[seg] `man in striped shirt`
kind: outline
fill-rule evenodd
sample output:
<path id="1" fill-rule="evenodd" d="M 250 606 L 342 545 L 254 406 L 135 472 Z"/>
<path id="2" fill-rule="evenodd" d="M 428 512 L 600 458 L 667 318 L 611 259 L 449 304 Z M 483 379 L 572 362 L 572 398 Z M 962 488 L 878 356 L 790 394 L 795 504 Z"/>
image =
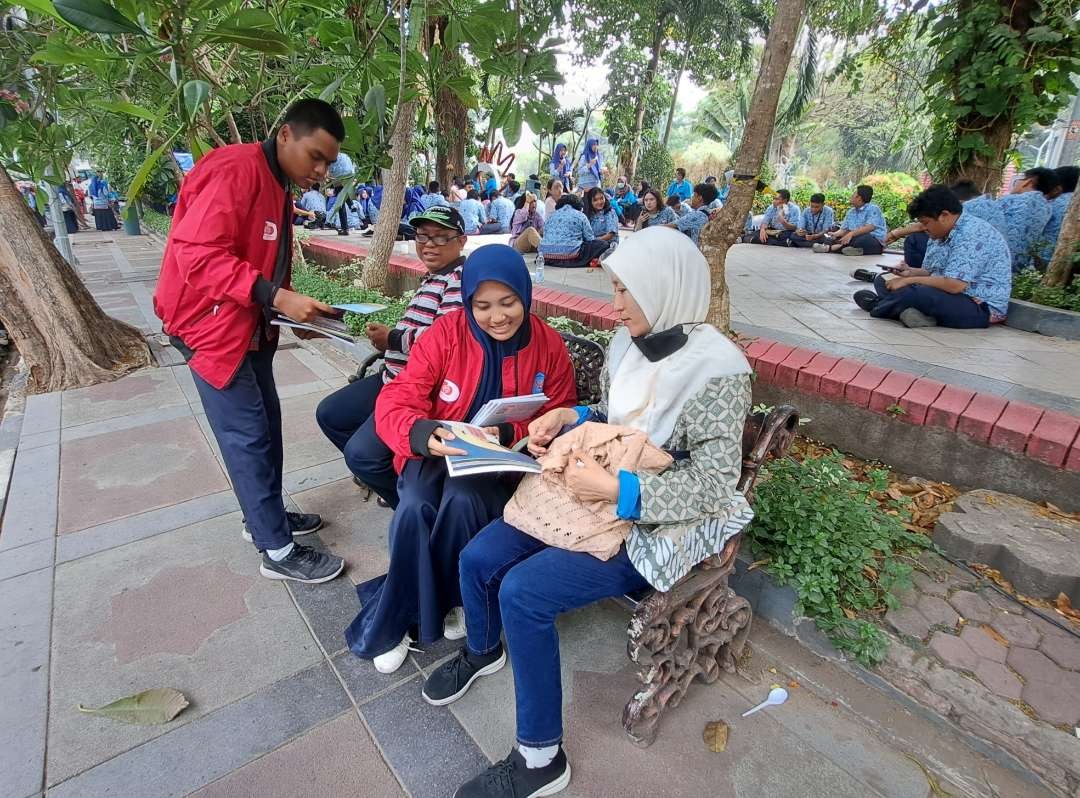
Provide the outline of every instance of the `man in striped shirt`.
<path id="1" fill-rule="evenodd" d="M 383 385 L 392 381 L 407 363 L 409 353 L 416 341 L 438 317 L 462 308 L 461 275 L 464 259 L 462 252 L 466 239 L 464 221 L 456 209 L 444 206 L 434 206 L 411 218 L 410 224 L 416 231 L 415 241 L 418 256 L 428 271 L 400 321 L 392 329 L 380 324 L 369 324 L 366 331 L 371 344 L 384 355 L 384 366 L 379 372 L 345 386 L 322 400 L 316 411 L 317 420 L 326 437 L 342 451 L 347 465 L 358 483 L 369 487 L 391 507 L 397 506 L 396 473 L 393 468 L 391 451 L 376 434 L 373 413 L 377 397 Z"/>

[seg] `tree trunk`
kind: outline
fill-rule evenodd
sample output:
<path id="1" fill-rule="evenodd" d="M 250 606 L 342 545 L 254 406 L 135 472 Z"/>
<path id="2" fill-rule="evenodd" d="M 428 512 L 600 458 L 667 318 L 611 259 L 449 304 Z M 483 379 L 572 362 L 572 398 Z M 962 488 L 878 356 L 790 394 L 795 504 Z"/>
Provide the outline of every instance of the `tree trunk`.
<path id="1" fill-rule="evenodd" d="M 712 287 L 708 322 L 723 330 L 730 328 L 730 300 L 725 277 L 726 254 L 741 234 L 754 197 L 757 179 L 772 133 L 782 86 L 798 36 L 807 0 L 778 0 L 772 24 L 769 31 L 734 170 L 735 176 L 726 203 L 715 219 L 706 224 L 701 233 L 701 249 L 710 266 Z"/>
<path id="2" fill-rule="evenodd" d="M 468 128 L 468 110 L 454 91 L 443 85 L 436 96 L 435 115 L 438 128 L 436 160 L 436 178 L 444 188 L 449 187 L 453 177 L 465 177 L 465 146 Z"/>
<path id="3" fill-rule="evenodd" d="M 685 71 L 689 56 L 692 38 L 692 33 L 690 39 L 687 40 L 686 48 L 675 83 L 664 132 L 661 142 L 662 147 L 666 149 L 673 121 L 674 114 L 676 110 L 679 90 L 681 84 L 681 80 Z"/>
<path id="4" fill-rule="evenodd" d="M 1014 135 L 1014 122 L 1011 114 L 990 120 L 980 117 L 976 119 L 969 118 L 956 128 L 959 136 L 970 125 L 983 125 L 984 139 L 991 150 L 991 155 L 973 153 L 969 162 L 961 164 L 954 164 L 947 175 L 942 176 L 942 183 L 951 184 L 960 180 L 972 180 L 979 191 L 995 195 L 1000 184 L 1006 161 L 1006 155 L 1011 147 Z"/>
<path id="5" fill-rule="evenodd" d="M 1042 283 L 1051 287 L 1066 287 L 1071 283 L 1076 266 L 1075 259 L 1080 248 L 1080 192 L 1074 192 L 1063 220 L 1055 250 Z"/>
<path id="6" fill-rule="evenodd" d="M 631 153 L 627 173 L 628 179 L 634 180 L 640 155 L 641 143 L 646 105 L 646 97 L 651 90 L 657 75 L 664 35 L 666 18 L 667 14 L 663 13 L 657 18 L 656 29 L 652 45 L 650 61 L 642 89 L 637 96 L 635 108 L 635 121 L 631 136 Z"/>
<path id="7" fill-rule="evenodd" d="M 398 105 L 390 138 L 391 157 L 393 161 L 384 190 L 380 213 L 367 258 L 364 262 L 362 276 L 363 283 L 368 289 L 382 290 L 386 284 L 388 275 L 388 263 L 397 235 L 408 175 L 409 166 L 413 156 L 413 136 L 416 120 L 417 100 L 408 100 Z"/>
<path id="8" fill-rule="evenodd" d="M 138 368 L 153 365 L 153 359 L 142 333 L 135 328 L 107 316 L 97 304 L 73 267 L 66 262 L 48 239 L 4 169 L 0 165 L 0 319 L 29 369 L 28 389 L 35 393 L 77 388 L 115 379 Z"/>

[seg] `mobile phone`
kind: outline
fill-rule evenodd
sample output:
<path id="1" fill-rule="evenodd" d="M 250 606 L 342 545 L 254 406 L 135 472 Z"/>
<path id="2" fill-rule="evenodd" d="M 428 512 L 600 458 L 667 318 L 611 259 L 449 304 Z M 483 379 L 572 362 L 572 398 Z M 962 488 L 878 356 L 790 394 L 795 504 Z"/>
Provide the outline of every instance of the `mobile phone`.
<path id="1" fill-rule="evenodd" d="M 900 267 L 895 266 L 891 266 L 883 264 L 876 264 L 876 266 L 886 272 L 894 274 L 899 274 L 901 270 Z"/>

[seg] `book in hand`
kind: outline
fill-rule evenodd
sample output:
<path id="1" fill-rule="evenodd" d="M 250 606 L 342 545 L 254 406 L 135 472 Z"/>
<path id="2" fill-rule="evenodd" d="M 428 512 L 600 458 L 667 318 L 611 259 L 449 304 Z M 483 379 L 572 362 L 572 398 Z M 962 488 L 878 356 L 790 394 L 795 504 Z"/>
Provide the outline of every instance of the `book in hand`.
<path id="1" fill-rule="evenodd" d="M 495 426 L 501 423 L 512 423 L 530 419 L 549 402 L 549 397 L 541 393 L 521 396 L 505 397 L 494 399 L 487 402 L 479 409 L 469 423 L 477 427 Z"/>
<path id="2" fill-rule="evenodd" d="M 325 336 L 330 337 L 351 345 L 355 345 L 356 340 L 345 324 L 340 320 L 332 317 L 322 316 L 306 323 L 296 321 L 284 315 L 280 315 L 271 321 L 271 325 L 306 330 Z"/>
<path id="3" fill-rule="evenodd" d="M 440 421 L 439 423 L 454 434 L 455 438 L 446 442 L 446 446 L 466 451 L 465 455 L 449 455 L 445 457 L 448 472 L 451 477 L 491 473 L 508 472 L 541 473 L 541 465 L 529 455 L 508 449 L 500 445 L 496 439 L 489 435 L 480 427 L 456 421 Z"/>

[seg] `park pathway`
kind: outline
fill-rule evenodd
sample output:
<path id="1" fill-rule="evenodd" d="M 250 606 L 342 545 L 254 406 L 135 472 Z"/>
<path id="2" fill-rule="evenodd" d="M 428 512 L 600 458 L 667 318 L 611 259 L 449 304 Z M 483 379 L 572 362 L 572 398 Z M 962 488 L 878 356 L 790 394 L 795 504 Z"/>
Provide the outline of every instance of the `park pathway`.
<path id="1" fill-rule="evenodd" d="M 319 399 L 343 384 L 351 363 L 332 350 L 287 339 L 275 362 L 284 415 L 286 500 L 297 509 L 321 513 L 328 523 L 314 542 L 346 558 L 347 576 L 323 586 L 292 586 L 259 577 L 254 549 L 242 541 L 239 513 L 187 369 L 173 360 L 105 385 L 29 398 L 23 411 L 10 407 L 0 427 L 0 455 L 11 450 L 15 462 L 0 527 L 0 794 L 13 798 L 113 796 L 336 796 L 441 798 L 507 750 L 514 736 L 511 668 L 481 683 L 452 709 L 433 708 L 420 699 L 421 679 L 454 649 L 446 641 L 412 655 L 399 673 L 383 676 L 345 650 L 342 632 L 358 608 L 353 585 L 384 570 L 389 511 L 365 500 L 313 420 Z M 924 766 L 954 795 L 1042 796 L 1032 783 L 965 748 L 947 730 L 907 711 L 759 622 L 751 635 L 752 656 L 741 673 L 695 689 L 666 719 L 659 740 L 646 751 L 632 746 L 622 734 L 619 711 L 636 686 L 625 652 L 626 613 L 606 602 L 561 618 L 565 713 L 574 779 L 566 795 L 581 798 L 643 798 L 647 796 L 925 798 L 934 794 Z M 154 334 L 158 328 L 149 303 L 161 249 L 152 238 L 82 232 L 73 239 L 82 274 L 107 311 Z M 165 726 L 128 726 L 80 713 L 75 705 L 97 706 L 154 686 L 183 690 L 191 706 Z M 773 681 L 791 687 L 788 704 L 742 720 L 741 712 L 764 697 Z M 703 725 L 721 718 L 732 726 L 726 752 L 713 754 L 701 743 Z M 797 684 L 793 673 L 813 678 L 815 691 Z"/>

